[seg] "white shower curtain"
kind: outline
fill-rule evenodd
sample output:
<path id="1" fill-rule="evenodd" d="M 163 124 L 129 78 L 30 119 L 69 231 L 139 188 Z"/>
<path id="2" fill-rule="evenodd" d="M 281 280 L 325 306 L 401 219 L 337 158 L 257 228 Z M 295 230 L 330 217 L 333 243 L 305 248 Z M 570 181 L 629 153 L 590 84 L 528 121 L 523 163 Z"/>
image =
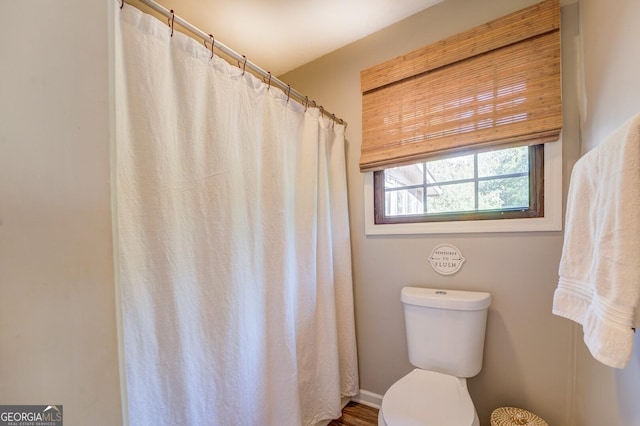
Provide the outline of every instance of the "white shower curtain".
<path id="1" fill-rule="evenodd" d="M 340 415 L 340 398 L 358 393 L 344 150 L 344 127 L 322 117 L 317 109 L 306 110 L 281 92 L 215 56 L 201 44 L 175 31 L 172 38 L 166 24 L 127 5 L 121 10 L 116 7 L 116 140 L 114 154 L 115 186 L 115 231 L 122 312 L 122 333 L 128 416 L 131 425 L 308 425 Z"/>

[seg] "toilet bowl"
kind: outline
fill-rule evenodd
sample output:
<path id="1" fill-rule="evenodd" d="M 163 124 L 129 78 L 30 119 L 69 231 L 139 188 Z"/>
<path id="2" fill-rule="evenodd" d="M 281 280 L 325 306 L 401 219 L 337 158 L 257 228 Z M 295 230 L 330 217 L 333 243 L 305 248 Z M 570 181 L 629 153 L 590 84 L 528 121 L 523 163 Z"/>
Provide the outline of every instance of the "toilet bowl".
<path id="1" fill-rule="evenodd" d="M 385 394 L 382 405 L 379 411 L 378 426 L 479 426 L 479 420 L 471 398 L 467 390 L 466 379 L 430 371 L 415 369 L 392 385 Z"/>
<path id="2" fill-rule="evenodd" d="M 403 303 L 409 360 L 416 368 L 391 386 L 383 397 L 378 419 L 379 426 L 479 426 L 479 419 L 467 387 L 467 378 L 474 376 L 480 372 L 482 365 L 487 313 L 491 300 L 490 293 L 409 287 L 404 287 L 400 297 Z"/>

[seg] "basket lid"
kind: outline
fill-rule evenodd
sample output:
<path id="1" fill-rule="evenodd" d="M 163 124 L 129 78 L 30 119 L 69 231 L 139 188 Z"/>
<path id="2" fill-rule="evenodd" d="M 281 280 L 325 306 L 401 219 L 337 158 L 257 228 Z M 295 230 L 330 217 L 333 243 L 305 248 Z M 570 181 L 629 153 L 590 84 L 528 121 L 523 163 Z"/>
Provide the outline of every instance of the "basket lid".
<path id="1" fill-rule="evenodd" d="M 512 407 L 502 407 L 494 410 L 491 416 L 491 426 L 548 426 L 548 423 L 536 415 L 524 409 Z"/>

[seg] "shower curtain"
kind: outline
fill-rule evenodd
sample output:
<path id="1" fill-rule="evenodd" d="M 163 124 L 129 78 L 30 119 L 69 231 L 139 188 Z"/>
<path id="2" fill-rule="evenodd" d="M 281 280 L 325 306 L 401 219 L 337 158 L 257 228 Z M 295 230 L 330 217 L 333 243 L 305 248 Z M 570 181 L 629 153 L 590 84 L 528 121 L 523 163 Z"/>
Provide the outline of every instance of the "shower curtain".
<path id="1" fill-rule="evenodd" d="M 308 425 L 340 415 L 341 398 L 358 393 L 344 149 L 344 127 L 289 99 L 283 92 L 216 57 L 200 43 L 168 28 L 166 24 L 127 5 L 115 8 L 116 141 L 114 148 L 114 223 L 122 317 L 122 339 L 128 418 L 130 425 L 275 425 Z"/>

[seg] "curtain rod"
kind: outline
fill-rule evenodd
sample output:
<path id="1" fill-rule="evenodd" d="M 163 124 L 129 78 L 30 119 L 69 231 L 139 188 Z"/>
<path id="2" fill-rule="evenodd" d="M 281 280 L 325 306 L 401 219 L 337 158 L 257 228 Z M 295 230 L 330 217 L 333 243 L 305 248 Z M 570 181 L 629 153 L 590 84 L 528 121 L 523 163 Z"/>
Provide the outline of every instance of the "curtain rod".
<path id="1" fill-rule="evenodd" d="M 243 69 L 248 68 L 254 73 L 262 77 L 267 81 L 269 85 L 274 85 L 278 87 L 291 99 L 297 100 L 301 104 L 305 106 L 305 110 L 308 106 L 317 107 L 316 102 L 292 88 L 270 73 L 247 59 L 246 56 L 239 54 L 210 35 L 196 27 L 177 15 L 173 10 L 169 10 L 152 0 L 138 0 L 163 15 L 171 21 L 171 24 L 176 23 L 195 35 L 203 39 L 205 46 L 207 42 L 216 48 L 228 56 L 238 61 L 238 66 Z M 319 106 L 321 114 L 329 118 L 338 123 L 346 125 L 345 121 Z M 122 8 L 126 0 L 120 0 Z"/>

